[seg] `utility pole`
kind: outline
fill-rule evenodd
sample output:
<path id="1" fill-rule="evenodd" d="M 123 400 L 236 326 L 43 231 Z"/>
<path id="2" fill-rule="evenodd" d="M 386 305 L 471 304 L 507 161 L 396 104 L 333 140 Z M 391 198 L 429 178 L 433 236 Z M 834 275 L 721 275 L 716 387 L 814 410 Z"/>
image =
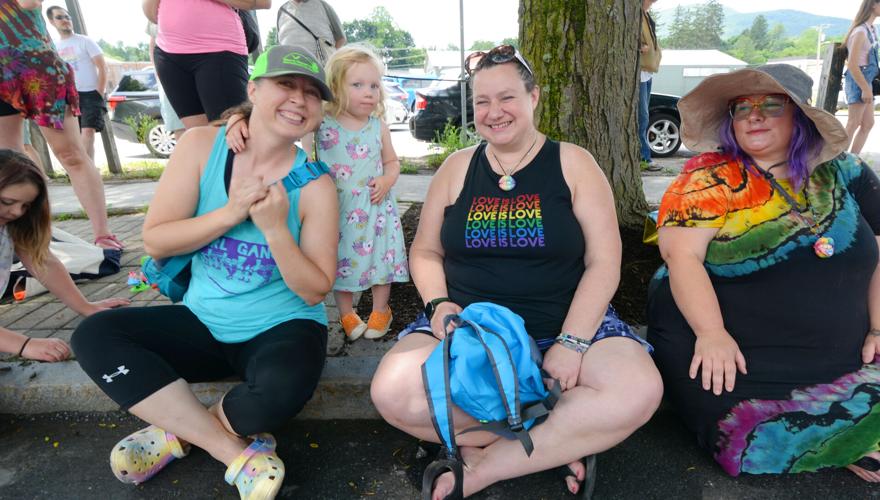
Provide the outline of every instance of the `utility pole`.
<path id="1" fill-rule="evenodd" d="M 112 123 L 106 110 L 103 112 L 105 125 L 104 129 L 101 133 L 102 140 L 109 171 L 114 174 L 121 174 L 122 171 L 112 127 Z M 87 29 L 81 11 L 78 0 L 66 0 L 67 9 L 71 17 L 74 27 L 75 32 L 83 35 L 87 35 Z M 98 89 L 103 97 L 107 89 Z"/>
<path id="2" fill-rule="evenodd" d="M 460 88 L 461 120 L 460 139 L 463 144 L 467 135 L 467 97 L 466 92 L 468 83 L 464 80 L 466 72 L 465 68 L 464 29 L 464 8 L 463 6 L 464 0 L 459 0 L 460 8 L 460 49 L 461 71 L 459 76 L 460 82 Z"/>

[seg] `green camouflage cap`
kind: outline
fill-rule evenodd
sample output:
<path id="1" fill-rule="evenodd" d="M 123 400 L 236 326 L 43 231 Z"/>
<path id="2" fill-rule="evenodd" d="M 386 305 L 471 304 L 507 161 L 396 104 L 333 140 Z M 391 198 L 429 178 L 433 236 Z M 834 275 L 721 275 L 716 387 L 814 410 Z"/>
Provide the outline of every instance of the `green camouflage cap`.
<path id="1" fill-rule="evenodd" d="M 250 77 L 251 81 L 265 77 L 275 77 L 285 75 L 299 75 L 311 78 L 320 90 L 322 98 L 327 101 L 333 101 L 333 95 L 326 83 L 323 68 L 310 51 L 302 47 L 285 45 L 276 45 L 261 53 L 255 62 L 254 69 Z"/>

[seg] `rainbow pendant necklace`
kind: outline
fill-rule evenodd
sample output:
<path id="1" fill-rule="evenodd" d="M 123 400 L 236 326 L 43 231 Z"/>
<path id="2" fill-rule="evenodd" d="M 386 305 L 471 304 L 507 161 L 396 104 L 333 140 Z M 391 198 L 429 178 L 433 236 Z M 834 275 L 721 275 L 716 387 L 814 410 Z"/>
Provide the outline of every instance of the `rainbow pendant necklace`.
<path id="1" fill-rule="evenodd" d="M 510 173 L 506 171 L 503 165 L 493 151 L 490 152 L 504 175 L 502 175 L 498 181 L 498 185 L 501 190 L 506 192 L 513 190 L 516 186 L 516 181 L 513 177 L 513 175 L 518 169 L 526 157 L 527 157 L 534 147 L 537 141 L 538 135 L 536 130 L 533 142 L 524 155 L 520 159 Z"/>

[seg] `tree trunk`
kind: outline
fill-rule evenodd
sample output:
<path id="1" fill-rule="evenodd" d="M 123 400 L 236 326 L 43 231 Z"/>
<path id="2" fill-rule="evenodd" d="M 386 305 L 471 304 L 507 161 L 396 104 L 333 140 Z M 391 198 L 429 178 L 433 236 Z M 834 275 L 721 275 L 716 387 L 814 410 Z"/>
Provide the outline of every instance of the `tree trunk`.
<path id="1" fill-rule="evenodd" d="M 640 4 L 635 0 L 520 0 L 520 26 L 519 37 L 522 52 L 533 65 L 542 96 L 536 115 L 539 129 L 552 138 L 577 144 L 591 152 L 606 175 L 614 192 L 620 226 L 640 228 L 647 210 L 640 173 L 637 116 L 639 75 L 638 60 L 640 20 Z"/>

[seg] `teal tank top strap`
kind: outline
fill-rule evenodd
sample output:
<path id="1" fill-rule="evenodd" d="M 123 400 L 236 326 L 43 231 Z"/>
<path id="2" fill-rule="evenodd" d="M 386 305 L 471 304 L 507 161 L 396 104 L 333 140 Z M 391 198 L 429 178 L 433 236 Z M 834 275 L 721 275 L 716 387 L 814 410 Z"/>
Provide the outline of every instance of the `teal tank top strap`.
<path id="1" fill-rule="evenodd" d="M 218 132 L 215 139 L 200 182 L 203 192 L 205 183 L 218 179 L 222 180 L 229 149 L 225 139 L 226 135 L 226 127 L 225 125 L 218 128 Z"/>

